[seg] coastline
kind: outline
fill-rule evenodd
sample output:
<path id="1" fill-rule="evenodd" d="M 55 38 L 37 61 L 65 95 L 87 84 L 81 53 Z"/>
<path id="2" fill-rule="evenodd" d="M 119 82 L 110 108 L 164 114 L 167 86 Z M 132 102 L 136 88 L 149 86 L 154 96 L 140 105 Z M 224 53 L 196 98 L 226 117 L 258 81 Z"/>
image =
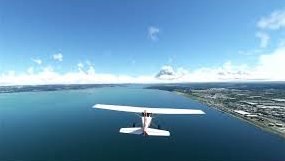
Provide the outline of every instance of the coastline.
<path id="1" fill-rule="evenodd" d="M 242 121 L 244 121 L 250 124 L 255 126 L 264 131 L 269 132 L 273 134 L 277 135 L 285 139 L 285 132 L 282 132 L 268 126 L 264 124 L 258 122 L 252 119 L 244 117 L 245 116 L 237 115 L 239 114 L 232 112 L 234 111 L 225 107 L 223 108 L 218 108 L 216 105 L 209 103 L 202 99 L 201 98 L 190 95 L 189 94 L 178 91 L 173 91 L 173 93 L 184 96 L 188 98 L 190 98 L 198 102 L 208 106 L 223 113 L 229 114 L 229 115 L 234 117 Z"/>

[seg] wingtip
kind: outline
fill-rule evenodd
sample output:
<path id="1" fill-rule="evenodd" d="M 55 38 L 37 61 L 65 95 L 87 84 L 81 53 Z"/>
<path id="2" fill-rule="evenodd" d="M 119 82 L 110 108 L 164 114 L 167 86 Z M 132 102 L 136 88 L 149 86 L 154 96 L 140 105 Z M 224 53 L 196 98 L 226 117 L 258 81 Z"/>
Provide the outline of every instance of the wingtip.
<path id="1" fill-rule="evenodd" d="M 106 104 L 102 104 L 98 103 L 100 104 L 96 104 L 91 107 L 94 108 L 104 108 L 104 106 L 109 106 Z"/>
<path id="2" fill-rule="evenodd" d="M 91 107 L 93 108 L 97 108 L 98 105 L 100 105 L 100 104 L 96 104 Z"/>

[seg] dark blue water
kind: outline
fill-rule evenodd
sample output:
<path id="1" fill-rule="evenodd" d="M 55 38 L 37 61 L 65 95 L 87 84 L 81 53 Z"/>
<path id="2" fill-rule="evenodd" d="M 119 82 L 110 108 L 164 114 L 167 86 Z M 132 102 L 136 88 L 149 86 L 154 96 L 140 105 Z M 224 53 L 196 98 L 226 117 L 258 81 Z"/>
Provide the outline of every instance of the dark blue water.
<path id="1" fill-rule="evenodd" d="M 0 93 L 0 161 L 65 161 L 126 160 L 147 161 L 152 160 L 219 161 L 237 161 L 241 160 L 250 161 L 285 161 L 285 139 L 278 136 L 261 130 L 251 125 L 182 96 L 176 95 L 170 92 L 132 87 L 106 87 L 90 89 L 57 91 L 14 93 Z M 97 103 L 139 106 L 185 108 L 193 108 L 205 110 L 206 115 L 177 116 L 161 115 L 155 117 L 154 123 L 171 132 L 171 137 L 147 137 L 117 133 L 120 128 L 130 126 L 135 122 L 139 123 L 140 119 L 136 114 L 109 111 L 97 110 L 90 108 Z"/>

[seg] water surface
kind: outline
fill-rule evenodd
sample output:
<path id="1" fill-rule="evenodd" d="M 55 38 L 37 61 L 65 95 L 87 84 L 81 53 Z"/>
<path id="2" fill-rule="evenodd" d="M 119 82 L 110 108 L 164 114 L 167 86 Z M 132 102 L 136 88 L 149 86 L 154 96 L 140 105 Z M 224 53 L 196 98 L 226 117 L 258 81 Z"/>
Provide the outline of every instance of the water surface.
<path id="1" fill-rule="evenodd" d="M 14 93 L 0 93 L 0 161 L 69 161 L 120 160 L 133 160 L 140 161 L 157 160 L 218 161 L 242 160 L 251 161 L 271 160 L 285 161 L 285 140 L 278 136 L 261 130 L 247 123 L 182 96 L 176 95 L 170 92 L 132 87 L 109 87 L 78 90 L 50 91 Z M 202 109 L 207 115 L 176 116 L 164 115 L 154 116 L 154 127 L 158 125 L 171 132 L 171 137 L 147 137 L 117 133 L 120 128 L 130 126 L 134 123 L 140 123 L 140 118 L 135 114 L 92 109 L 91 107 L 97 103 L 139 106 L 185 108 L 191 108 Z"/>

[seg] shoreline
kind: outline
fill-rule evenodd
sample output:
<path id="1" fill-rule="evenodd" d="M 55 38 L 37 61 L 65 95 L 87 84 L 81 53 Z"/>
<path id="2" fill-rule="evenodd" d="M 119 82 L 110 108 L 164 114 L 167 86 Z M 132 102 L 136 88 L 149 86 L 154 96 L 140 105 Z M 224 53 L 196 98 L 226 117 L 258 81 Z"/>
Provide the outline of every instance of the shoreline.
<path id="1" fill-rule="evenodd" d="M 225 113 L 238 119 L 242 121 L 244 121 L 266 132 L 270 132 L 271 133 L 279 136 L 285 139 L 285 133 L 282 133 L 282 132 L 275 129 L 271 128 L 268 126 L 251 119 L 237 114 L 232 111 L 229 109 L 225 107 L 222 109 L 215 106 L 217 105 L 211 104 L 198 97 L 193 96 L 186 93 L 181 92 L 177 91 L 173 91 L 175 94 L 184 96 L 207 106 L 216 110 L 220 112 Z"/>

